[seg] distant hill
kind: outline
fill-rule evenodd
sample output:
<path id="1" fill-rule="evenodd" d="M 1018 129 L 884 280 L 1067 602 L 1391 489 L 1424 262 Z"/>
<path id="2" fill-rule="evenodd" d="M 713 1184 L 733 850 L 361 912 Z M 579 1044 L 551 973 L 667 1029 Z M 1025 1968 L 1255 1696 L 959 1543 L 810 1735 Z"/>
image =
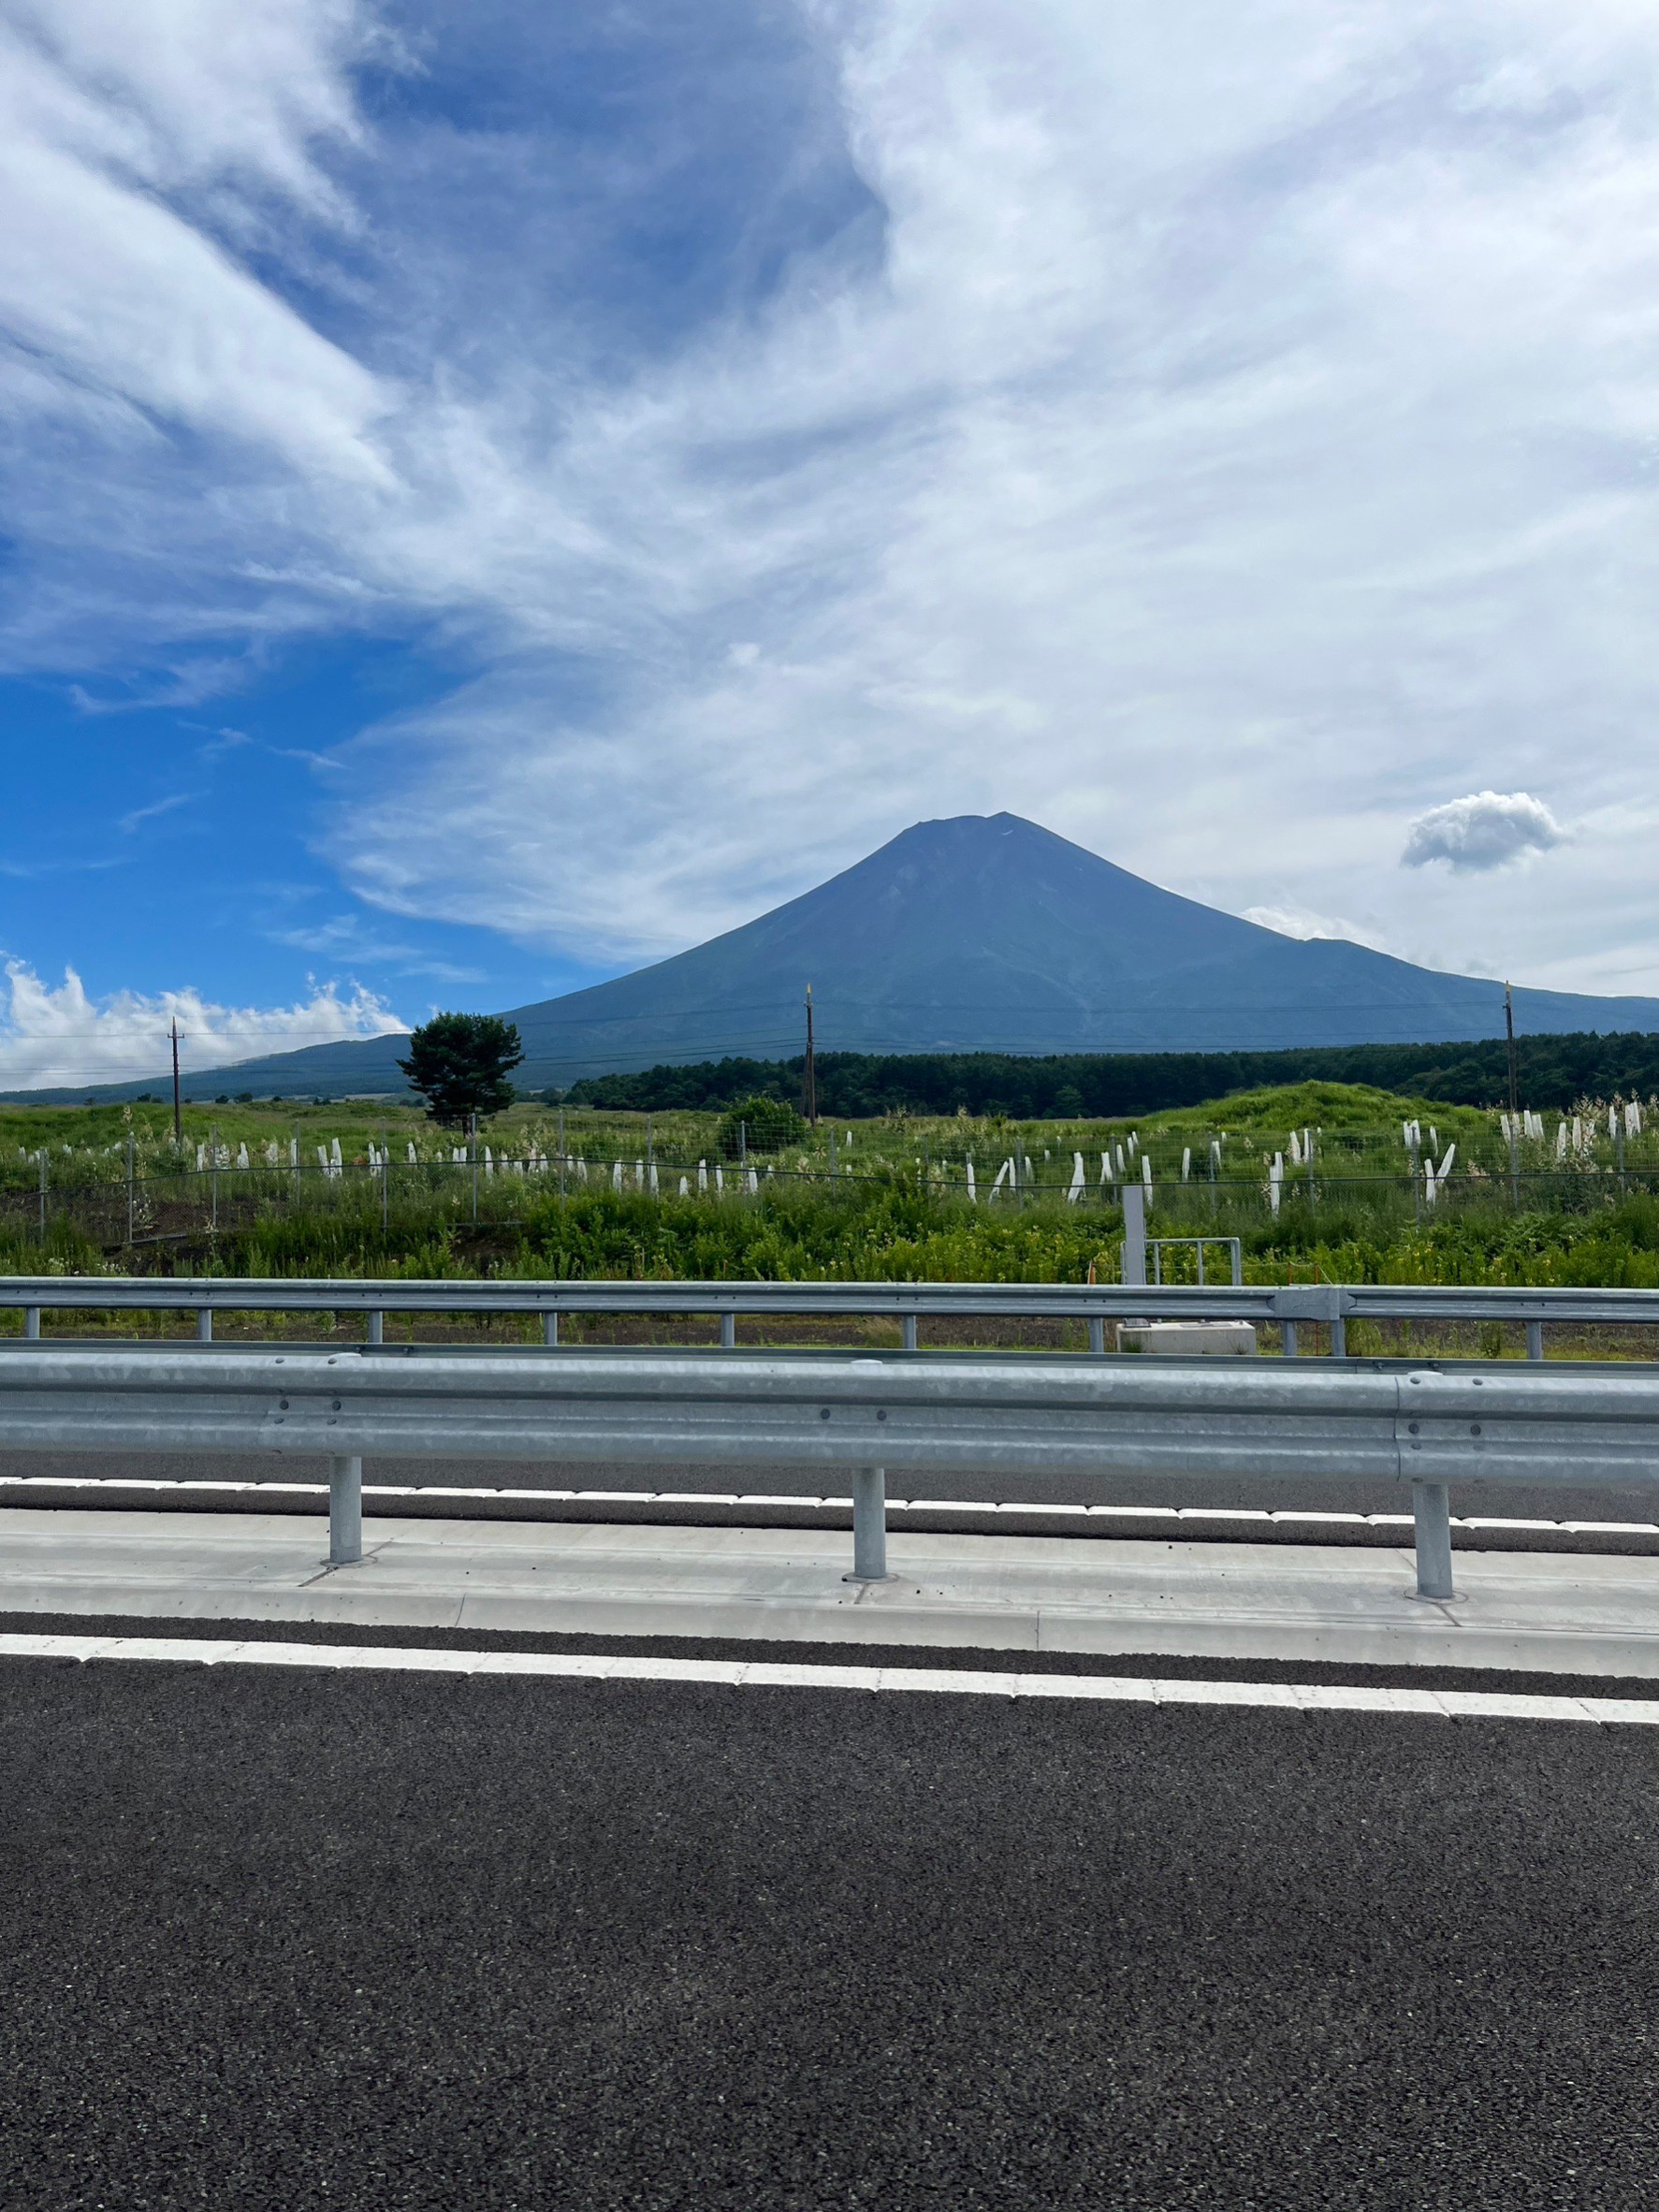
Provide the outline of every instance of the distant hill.
<path id="1" fill-rule="evenodd" d="M 922 822 L 818 888 L 706 944 L 604 984 L 509 1011 L 527 1047 L 521 1087 L 566 1087 L 579 1078 L 733 1056 L 772 1060 L 800 1050 L 805 985 L 812 983 L 821 1049 L 872 1054 L 1132 1055 L 1273 1051 L 1298 1047 L 1477 1041 L 1503 1034 L 1502 984 L 1422 968 L 1344 940 L 1297 940 L 1165 891 L 1019 817 L 1002 814 Z M 189 1097 L 248 1089 L 262 1097 L 400 1093 L 400 1040 L 389 1038 L 272 1055 L 191 1076 Z M 1517 989 L 1517 1027 L 1526 1033 L 1659 1031 L 1659 998 L 1610 998 Z M 95 1095 L 121 1098 L 163 1088 L 160 1071 L 151 1082 L 102 1087 Z M 84 1088 L 33 1096 L 86 1097 Z"/>

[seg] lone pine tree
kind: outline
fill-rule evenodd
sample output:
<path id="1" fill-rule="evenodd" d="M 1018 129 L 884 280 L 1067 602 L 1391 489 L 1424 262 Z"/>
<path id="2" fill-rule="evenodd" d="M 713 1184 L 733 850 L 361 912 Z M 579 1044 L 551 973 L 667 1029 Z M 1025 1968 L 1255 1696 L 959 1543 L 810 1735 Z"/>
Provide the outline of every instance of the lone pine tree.
<path id="1" fill-rule="evenodd" d="M 494 1015 L 441 1012 L 410 1034 L 408 1056 L 397 1062 L 414 1090 L 423 1098 L 429 1116 L 441 1124 L 458 1126 L 474 1114 L 487 1115 L 502 1111 L 514 1101 L 515 1090 L 506 1078 L 524 1057 L 518 1031 L 514 1025 Z"/>

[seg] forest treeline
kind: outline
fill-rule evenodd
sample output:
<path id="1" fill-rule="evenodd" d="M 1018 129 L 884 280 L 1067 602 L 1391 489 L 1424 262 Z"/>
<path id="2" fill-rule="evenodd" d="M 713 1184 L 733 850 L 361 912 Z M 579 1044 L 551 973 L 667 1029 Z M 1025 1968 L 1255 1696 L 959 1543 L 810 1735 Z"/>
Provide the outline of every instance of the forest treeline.
<path id="1" fill-rule="evenodd" d="M 1419 1045 L 1388 1044 L 1237 1053 L 1019 1056 L 991 1054 L 880 1055 L 828 1052 L 816 1057 L 817 1098 L 820 1113 L 853 1120 L 889 1113 L 1004 1114 L 1019 1119 L 1124 1116 L 1197 1105 L 1242 1090 L 1311 1081 L 1360 1084 L 1454 1104 L 1494 1107 L 1508 1103 L 1506 1045 L 1494 1041 Z M 1521 1103 L 1536 1111 L 1568 1109 L 1580 1098 L 1650 1097 L 1659 1090 L 1659 1033 L 1573 1034 L 1523 1037 L 1517 1043 Z M 565 1103 L 627 1111 L 720 1110 L 758 1093 L 800 1104 L 805 1062 L 800 1056 L 786 1060 L 728 1059 L 585 1079 L 562 1095 Z"/>

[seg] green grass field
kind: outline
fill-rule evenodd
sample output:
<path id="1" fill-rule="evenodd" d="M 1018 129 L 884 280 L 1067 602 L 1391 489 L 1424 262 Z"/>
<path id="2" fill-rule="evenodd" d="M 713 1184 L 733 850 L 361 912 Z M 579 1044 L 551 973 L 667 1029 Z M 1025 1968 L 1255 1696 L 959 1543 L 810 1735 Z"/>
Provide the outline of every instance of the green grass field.
<path id="1" fill-rule="evenodd" d="M 1084 1281 L 1116 1279 L 1122 1225 L 1115 1177 L 1153 1163 L 1152 1233 L 1239 1236 L 1247 1281 L 1320 1278 L 1431 1284 L 1659 1284 L 1659 1135 L 1609 1136 L 1606 1105 L 1584 1104 L 1558 1158 L 1557 1117 L 1511 1154 L 1494 1113 L 1325 1083 L 1247 1094 L 1130 1123 L 899 1117 L 823 1126 L 748 1166 L 719 1153 L 714 1114 L 629 1114 L 519 1105 L 488 1125 L 474 1162 L 452 1157 L 461 1140 L 407 1109 L 228 1105 L 186 1111 L 180 1149 L 166 1108 L 0 1109 L 0 1267 L 7 1272 L 188 1272 L 265 1275 L 366 1274 Z M 1424 1153 L 1454 1164 L 1431 1205 L 1401 1136 L 1406 1120 L 1421 1122 Z M 1019 1190 L 991 1194 L 998 1167 L 1020 1160 Z M 1167 1276 L 1189 1279 L 1191 1253 L 1171 1252 Z M 1269 1164 L 1284 1159 L 1277 1212 L 1269 1204 Z M 1291 1131 L 1312 1131 L 1311 1158 L 1292 1158 Z M 1077 1202 L 1067 1201 L 1080 1155 L 1084 1176 Z"/>

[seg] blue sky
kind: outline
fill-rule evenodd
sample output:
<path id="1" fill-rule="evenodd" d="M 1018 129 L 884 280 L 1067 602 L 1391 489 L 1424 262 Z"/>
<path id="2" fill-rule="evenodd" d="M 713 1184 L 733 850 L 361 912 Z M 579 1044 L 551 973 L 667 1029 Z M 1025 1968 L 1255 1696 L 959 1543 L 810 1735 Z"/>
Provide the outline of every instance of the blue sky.
<path id="1" fill-rule="evenodd" d="M 702 0 L 696 8 L 384 6 L 336 0 L 0 0 L 0 1075 L 11 1083 L 145 1072 L 175 1011 L 197 1060 L 564 990 L 699 939 L 806 887 L 922 817 L 1011 808 L 1186 894 L 1302 934 L 1349 934 L 1416 959 L 1565 988 L 1659 992 L 1652 744 L 1659 380 L 1659 28 L 1636 2 L 1176 0 L 1155 11 L 1097 0 Z"/>

